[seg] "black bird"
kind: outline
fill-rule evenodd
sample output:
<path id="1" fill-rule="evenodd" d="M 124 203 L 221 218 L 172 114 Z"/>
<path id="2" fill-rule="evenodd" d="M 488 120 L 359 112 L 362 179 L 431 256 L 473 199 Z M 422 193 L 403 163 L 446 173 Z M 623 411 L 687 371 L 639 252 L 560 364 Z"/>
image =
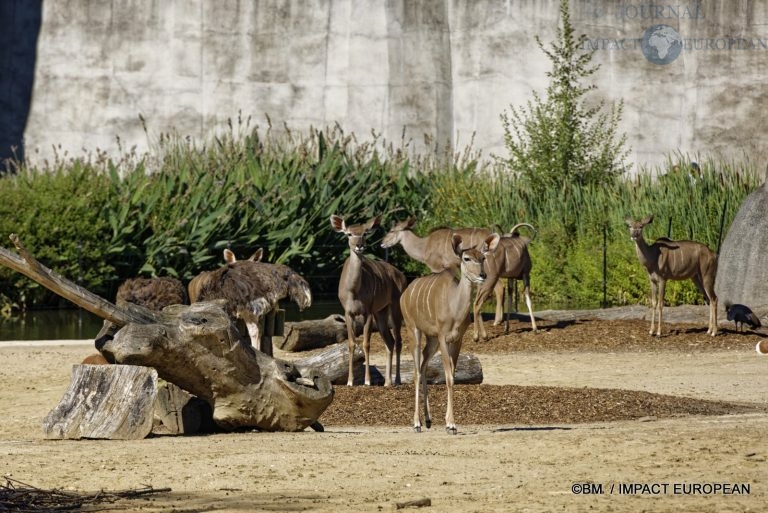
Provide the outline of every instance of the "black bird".
<path id="1" fill-rule="evenodd" d="M 737 331 L 739 331 L 739 323 L 741 323 L 741 329 L 746 324 L 753 330 L 762 326 L 759 319 L 752 311 L 749 307 L 741 304 L 733 304 L 726 302 L 725 306 L 727 314 L 727 319 L 730 321 L 734 321 Z"/>

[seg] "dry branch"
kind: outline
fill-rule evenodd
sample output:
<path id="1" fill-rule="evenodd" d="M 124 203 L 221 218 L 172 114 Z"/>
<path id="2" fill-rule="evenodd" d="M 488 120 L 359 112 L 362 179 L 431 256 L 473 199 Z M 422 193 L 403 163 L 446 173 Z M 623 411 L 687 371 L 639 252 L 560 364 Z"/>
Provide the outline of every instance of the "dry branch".
<path id="1" fill-rule="evenodd" d="M 26 249 L 16 234 L 11 234 L 9 237 L 14 244 L 21 257 L 0 246 L 0 264 L 10 268 L 26 276 L 47 288 L 58 295 L 102 318 L 110 321 L 119 326 L 123 326 L 131 322 L 145 323 L 156 322 L 155 318 L 149 310 L 138 308 L 119 308 L 110 302 L 62 277 L 36 260 Z"/>
<path id="2" fill-rule="evenodd" d="M 64 511 L 69 511 L 87 506 L 92 506 L 107 503 L 114 503 L 122 499 L 131 499 L 138 498 L 153 494 L 170 492 L 172 488 L 157 488 L 147 487 L 138 489 L 118 491 L 109 491 L 103 490 L 91 493 L 77 492 L 67 492 L 57 489 L 41 489 L 4 476 L 7 484 L 0 486 L 0 511 L 29 512 L 44 513 Z"/>

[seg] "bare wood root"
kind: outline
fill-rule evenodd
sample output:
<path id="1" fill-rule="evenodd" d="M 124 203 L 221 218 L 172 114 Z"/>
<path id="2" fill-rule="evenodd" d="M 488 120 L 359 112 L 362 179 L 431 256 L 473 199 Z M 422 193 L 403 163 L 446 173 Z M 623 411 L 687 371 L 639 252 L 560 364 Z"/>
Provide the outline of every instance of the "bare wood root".
<path id="1" fill-rule="evenodd" d="M 75 492 L 67 492 L 56 489 L 49 490 L 38 488 L 4 476 L 6 481 L 5 485 L 0 484 L 0 511 L 29 512 L 50 512 L 69 511 L 87 506 L 93 506 L 105 503 L 114 503 L 122 499 L 133 499 L 152 494 L 171 492 L 171 488 L 154 488 L 150 486 L 144 488 L 119 491 L 107 491 L 103 490 L 91 493 Z"/>

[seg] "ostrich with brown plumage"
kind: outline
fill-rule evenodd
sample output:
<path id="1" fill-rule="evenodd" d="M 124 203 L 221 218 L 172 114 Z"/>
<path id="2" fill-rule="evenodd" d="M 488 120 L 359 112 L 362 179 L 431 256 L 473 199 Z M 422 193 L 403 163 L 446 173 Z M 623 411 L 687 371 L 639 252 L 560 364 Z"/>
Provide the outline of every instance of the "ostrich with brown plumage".
<path id="1" fill-rule="evenodd" d="M 128 303 L 139 305 L 155 311 L 159 311 L 168 306 L 178 304 L 189 304 L 187 290 L 181 281 L 175 278 L 166 277 L 143 278 L 139 277 L 128 279 L 119 286 L 116 296 L 116 304 L 120 306 Z M 110 322 L 105 320 L 102 328 L 96 337 L 95 342 L 96 349 L 100 351 L 103 346 L 110 340 L 112 340 L 119 327 Z M 82 362 L 85 363 L 93 363 L 99 359 L 94 357 L 94 361 Z"/>
<path id="2" fill-rule="evenodd" d="M 189 285 L 189 294 L 192 302 L 216 300 L 222 299 L 226 301 L 225 310 L 233 317 L 242 319 L 246 324 L 252 344 L 271 356 L 272 351 L 270 346 L 261 347 L 260 324 L 263 317 L 277 308 L 280 300 L 290 298 L 302 311 L 311 305 L 312 297 L 309 285 L 304 278 L 286 265 L 260 262 L 261 255 L 259 251 L 251 259 L 243 261 L 237 260 L 231 252 L 225 249 L 225 259 L 228 263 L 219 269 L 202 273 L 193 279 Z"/>

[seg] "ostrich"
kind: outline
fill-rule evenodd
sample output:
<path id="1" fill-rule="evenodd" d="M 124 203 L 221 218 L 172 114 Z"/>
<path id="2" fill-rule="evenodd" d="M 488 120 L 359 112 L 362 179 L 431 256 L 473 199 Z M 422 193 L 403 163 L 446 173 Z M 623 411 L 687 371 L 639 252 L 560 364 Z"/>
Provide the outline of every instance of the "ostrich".
<path id="1" fill-rule="evenodd" d="M 192 278 L 188 285 L 188 292 L 190 303 L 194 303 L 198 301 L 200 291 L 203 286 L 209 279 L 209 275 L 215 271 L 205 271 Z M 238 261 L 235 255 L 230 249 L 224 249 L 223 256 L 225 263 L 230 264 Z M 260 262 L 263 255 L 263 249 L 261 247 L 248 258 L 248 261 Z"/>
<path id="2" fill-rule="evenodd" d="M 741 304 L 732 304 L 729 302 L 725 302 L 725 307 L 727 314 L 727 319 L 734 322 L 737 331 L 743 330 L 745 323 L 753 330 L 762 326 L 759 319 L 752 311 L 749 307 Z M 739 324 L 741 324 L 741 330 L 739 325 Z"/>
<path id="3" fill-rule="evenodd" d="M 175 278 L 167 277 L 157 277 L 155 278 L 134 278 L 126 280 L 118 289 L 116 298 L 118 303 L 123 302 L 137 304 L 152 310 L 159 311 L 168 306 L 175 304 L 189 304 L 187 291 L 181 281 Z"/>
<path id="4" fill-rule="evenodd" d="M 231 252 L 225 252 L 226 265 L 216 270 L 203 272 L 192 280 L 189 285 L 189 292 L 192 302 L 205 301 L 221 299 L 226 300 L 225 308 L 231 316 L 242 319 L 246 324 L 252 344 L 261 346 L 260 330 L 259 326 L 262 318 L 269 312 L 276 310 L 281 299 L 289 298 L 302 310 L 312 305 L 312 297 L 309 285 L 303 277 L 287 266 L 280 264 L 267 263 L 249 259 L 244 261 L 237 260 Z M 262 346 L 262 352 L 272 355 L 271 346 Z"/>
<path id="5" fill-rule="evenodd" d="M 188 292 L 181 281 L 175 278 L 167 277 L 141 278 L 130 278 L 119 286 L 116 296 L 116 301 L 118 305 L 129 303 L 140 305 L 152 310 L 159 311 L 168 306 L 176 304 L 189 304 Z M 95 348 L 100 351 L 107 341 L 112 340 L 119 327 L 110 322 L 105 320 L 102 327 L 95 340 Z"/>

